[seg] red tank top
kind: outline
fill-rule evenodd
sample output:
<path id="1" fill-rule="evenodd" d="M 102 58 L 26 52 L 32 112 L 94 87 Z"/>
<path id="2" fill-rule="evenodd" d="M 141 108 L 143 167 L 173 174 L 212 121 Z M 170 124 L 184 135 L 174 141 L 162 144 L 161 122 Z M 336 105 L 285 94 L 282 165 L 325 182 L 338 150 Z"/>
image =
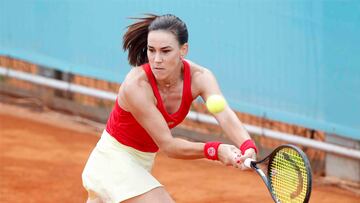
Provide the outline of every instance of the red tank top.
<path id="1" fill-rule="evenodd" d="M 107 122 L 106 131 L 118 141 L 123 144 L 144 152 L 157 152 L 159 148 L 158 147 L 151 137 L 146 131 L 135 119 L 130 112 L 123 110 L 118 104 L 117 99 Z M 183 61 L 184 67 L 184 73 L 182 99 L 181 104 L 176 113 L 170 114 L 167 112 L 163 104 L 159 91 L 157 87 L 155 78 L 152 72 L 149 64 L 145 64 L 142 66 L 147 76 L 149 82 L 152 88 L 154 94 L 157 100 L 157 107 L 161 113 L 164 117 L 169 127 L 172 128 L 176 126 L 184 120 L 189 111 L 191 104 L 193 100 L 191 90 L 191 79 L 190 68 L 189 64 L 185 61 Z"/>

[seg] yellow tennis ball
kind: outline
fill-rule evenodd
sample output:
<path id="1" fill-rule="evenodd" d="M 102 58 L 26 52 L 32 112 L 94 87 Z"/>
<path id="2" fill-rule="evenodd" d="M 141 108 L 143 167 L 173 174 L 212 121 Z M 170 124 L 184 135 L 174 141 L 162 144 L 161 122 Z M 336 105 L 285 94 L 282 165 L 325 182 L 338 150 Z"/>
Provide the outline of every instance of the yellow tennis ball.
<path id="1" fill-rule="evenodd" d="M 209 112 L 214 113 L 212 114 L 218 113 L 224 110 L 225 106 L 226 106 L 226 102 L 223 96 L 214 94 L 208 97 L 206 102 L 206 106 Z"/>

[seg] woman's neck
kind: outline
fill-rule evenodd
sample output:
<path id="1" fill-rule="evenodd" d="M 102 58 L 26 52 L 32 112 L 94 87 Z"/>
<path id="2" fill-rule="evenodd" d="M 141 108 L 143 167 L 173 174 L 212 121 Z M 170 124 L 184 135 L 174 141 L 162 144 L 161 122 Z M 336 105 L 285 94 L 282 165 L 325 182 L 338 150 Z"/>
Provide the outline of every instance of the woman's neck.
<path id="1" fill-rule="evenodd" d="M 181 62 L 179 69 L 178 67 L 176 72 L 175 72 L 167 78 L 163 80 L 159 81 L 157 81 L 157 86 L 158 84 L 159 89 L 169 89 L 173 87 L 176 87 L 178 83 L 182 81 L 183 77 L 183 73 L 182 68 L 183 70 L 183 65 Z"/>

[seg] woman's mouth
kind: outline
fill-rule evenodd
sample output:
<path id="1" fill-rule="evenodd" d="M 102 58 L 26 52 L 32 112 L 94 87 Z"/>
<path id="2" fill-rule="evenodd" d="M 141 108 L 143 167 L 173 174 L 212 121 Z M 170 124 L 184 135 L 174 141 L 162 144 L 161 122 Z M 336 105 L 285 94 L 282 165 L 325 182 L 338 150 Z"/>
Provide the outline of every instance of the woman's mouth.
<path id="1" fill-rule="evenodd" d="M 154 67 L 153 69 L 157 71 L 165 70 L 163 69 L 165 68 L 158 67 Z"/>

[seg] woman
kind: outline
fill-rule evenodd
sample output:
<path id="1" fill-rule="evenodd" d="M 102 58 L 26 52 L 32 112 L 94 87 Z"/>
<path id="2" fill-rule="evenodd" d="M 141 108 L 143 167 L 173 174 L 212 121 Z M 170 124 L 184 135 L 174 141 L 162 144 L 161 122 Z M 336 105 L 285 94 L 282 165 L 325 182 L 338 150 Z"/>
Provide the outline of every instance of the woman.
<path id="1" fill-rule="evenodd" d="M 219 161 L 226 165 L 242 168 L 245 158 L 256 158 L 256 148 L 250 137 L 233 111 L 227 105 L 222 112 L 214 114 L 225 133 L 238 147 L 217 142 L 202 143 L 189 141 L 173 137 L 170 130 L 181 122 L 189 111 L 191 102 L 200 95 L 205 101 L 212 94 L 222 95 L 214 76 L 209 70 L 184 58 L 188 51 L 188 34 L 186 26 L 177 16 L 167 14 L 162 16 L 150 15 L 129 26 L 123 38 L 123 48 L 128 51 L 129 63 L 134 66 L 128 74 L 122 84 L 113 110 L 110 115 L 107 125 L 97 145 L 91 154 L 83 172 L 83 183 L 88 192 L 88 202 L 174 202 L 164 188 L 150 173 L 156 152 L 160 149 L 169 157 L 181 159 L 195 159 L 206 158 Z"/>

